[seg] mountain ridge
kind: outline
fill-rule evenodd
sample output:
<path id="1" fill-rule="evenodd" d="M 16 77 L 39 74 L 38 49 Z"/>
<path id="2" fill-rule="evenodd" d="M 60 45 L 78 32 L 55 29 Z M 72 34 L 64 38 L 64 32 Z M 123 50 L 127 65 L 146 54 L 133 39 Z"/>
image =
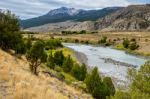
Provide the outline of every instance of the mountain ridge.
<path id="1" fill-rule="evenodd" d="M 82 12 L 79 12 L 82 17 L 80 17 L 80 19 L 72 20 L 65 20 L 61 22 L 48 23 L 44 25 L 38 26 L 33 27 L 25 29 L 27 30 L 35 32 L 59 32 L 67 30 L 68 31 L 79 31 L 83 30 L 92 31 L 104 31 L 102 32 L 111 31 L 150 31 L 150 5 L 146 4 L 147 5 L 130 5 L 126 7 L 122 8 L 119 9 L 113 12 L 105 14 L 105 16 L 97 17 L 97 19 L 92 16 L 93 14 L 89 14 L 90 17 L 89 18 L 93 17 L 96 20 L 79 20 L 85 18 L 85 14 L 81 11 Z M 100 11 L 102 12 L 110 9 L 112 10 L 113 8 L 112 8 L 105 8 Z M 77 15 L 74 17 L 77 17 L 78 13 Z M 98 12 L 96 12 L 96 13 L 100 13 Z M 86 19 L 88 19 L 87 16 Z M 94 13 L 95 13 L 95 11 L 93 12 Z M 114 6 L 114 10 L 115 8 Z M 91 9 L 90 11 L 92 11 Z"/>
<path id="2" fill-rule="evenodd" d="M 122 7 L 110 7 L 97 10 L 85 10 L 72 8 L 60 7 L 62 8 L 55 9 L 50 11 L 46 14 L 45 15 L 34 18 L 23 20 L 20 21 L 21 27 L 26 28 L 28 28 L 42 25 L 50 23 L 55 23 L 69 21 L 69 20 L 74 21 L 80 22 L 87 21 L 95 21 L 100 18 L 105 16 L 116 11 L 120 9 L 122 9 Z"/>

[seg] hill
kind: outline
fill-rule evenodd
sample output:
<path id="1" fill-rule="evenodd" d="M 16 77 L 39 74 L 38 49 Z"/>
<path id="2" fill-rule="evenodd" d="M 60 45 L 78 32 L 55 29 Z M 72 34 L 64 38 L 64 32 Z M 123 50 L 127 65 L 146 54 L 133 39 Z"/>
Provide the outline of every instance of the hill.
<path id="1" fill-rule="evenodd" d="M 87 20 L 81 21 L 80 22 L 74 21 L 68 21 L 55 23 L 51 23 L 43 25 L 36 27 L 26 29 L 30 31 L 41 32 L 59 32 L 64 30 L 77 31 L 83 30 L 92 31 L 150 31 L 150 6 L 148 5 L 130 5 L 130 6 L 118 9 L 117 11 L 113 11 L 113 12 L 106 15 L 107 16 L 100 17 L 97 19 L 95 18 L 96 21 L 85 21 Z M 92 16 L 96 14 L 89 14 L 89 16 L 94 17 Z M 100 11 L 102 11 L 106 11 L 107 13 L 106 9 L 104 10 L 104 9 Z M 99 13 L 100 15 L 100 12 L 96 12 Z M 27 23 L 30 24 L 30 23 L 31 22 Z M 111 7 L 110 9 L 112 9 Z M 86 19 L 86 17 L 84 18 Z M 108 8 L 107 9 L 108 11 Z"/>
<path id="2" fill-rule="evenodd" d="M 127 7 L 117 11 L 103 18 L 100 18 L 96 23 L 96 27 L 98 30 L 107 31 L 135 31 L 150 30 L 150 6 L 148 5 L 131 5 Z"/>
<path id="3" fill-rule="evenodd" d="M 53 77 L 51 77 L 40 72 L 39 76 L 32 75 L 29 69 L 29 65 L 27 61 L 23 58 L 20 59 L 5 52 L 1 50 L 0 51 L 0 98 L 3 99 L 44 99 L 50 99 L 48 98 L 55 99 L 73 99 L 77 98 L 82 99 L 87 99 L 93 98 L 89 95 L 85 94 L 85 93 L 75 89 L 74 87 L 69 86 L 64 83 Z"/>
<path id="4" fill-rule="evenodd" d="M 46 14 L 38 17 L 25 20 L 22 20 L 20 21 L 21 27 L 26 28 L 39 26 L 50 23 L 55 23 L 68 21 L 70 20 L 78 22 L 89 21 L 94 21 L 111 13 L 120 9 L 123 9 L 120 7 L 110 7 L 98 10 L 85 10 L 72 8 L 60 7 L 62 8 L 55 9 L 50 11 Z"/>

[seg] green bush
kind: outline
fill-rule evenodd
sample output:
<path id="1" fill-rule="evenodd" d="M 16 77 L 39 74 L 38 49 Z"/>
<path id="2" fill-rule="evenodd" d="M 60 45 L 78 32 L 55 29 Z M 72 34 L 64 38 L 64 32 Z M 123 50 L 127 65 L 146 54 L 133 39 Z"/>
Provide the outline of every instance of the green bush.
<path id="1" fill-rule="evenodd" d="M 98 42 L 98 44 L 105 44 L 107 41 L 107 37 L 103 36 Z"/>
<path id="2" fill-rule="evenodd" d="M 128 48 L 130 43 L 128 39 L 127 38 L 123 40 L 123 44 L 124 48 Z"/>
<path id="3" fill-rule="evenodd" d="M 18 31 L 20 30 L 18 18 L 13 14 L 12 15 L 10 11 L 7 12 L 0 12 L 0 48 L 4 49 L 5 50 L 11 49 L 15 50 L 17 54 L 20 53 L 20 54 L 24 54 L 26 50 L 26 49 L 23 38 L 22 37 L 21 32 Z"/>
<path id="4" fill-rule="evenodd" d="M 28 60 L 30 63 L 31 69 L 32 67 L 31 71 L 35 74 L 37 75 L 37 69 L 40 65 L 42 62 L 46 62 L 47 56 L 47 55 L 44 50 L 44 43 L 40 41 L 36 41 L 29 51 L 28 51 L 26 56 Z"/>
<path id="5" fill-rule="evenodd" d="M 135 49 L 139 48 L 139 45 L 135 42 L 133 42 L 129 45 L 129 49 L 133 50 L 137 50 Z"/>
<path id="6" fill-rule="evenodd" d="M 63 67 L 62 65 L 64 72 L 70 72 L 72 69 L 73 65 L 73 61 L 70 55 L 68 55 L 65 59 L 63 63 Z"/>

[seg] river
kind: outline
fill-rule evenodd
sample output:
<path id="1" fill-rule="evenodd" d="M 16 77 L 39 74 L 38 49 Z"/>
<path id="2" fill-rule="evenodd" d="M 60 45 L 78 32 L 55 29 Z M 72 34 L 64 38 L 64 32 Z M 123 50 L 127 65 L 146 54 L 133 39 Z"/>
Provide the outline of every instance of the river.
<path id="1" fill-rule="evenodd" d="M 82 53 L 86 56 L 87 60 L 86 64 L 91 68 L 93 68 L 93 66 L 97 66 L 99 70 L 102 75 L 111 77 L 116 84 L 118 86 L 123 85 L 127 85 L 127 83 L 129 83 L 127 79 L 127 72 L 128 68 L 135 68 L 137 69 L 147 61 L 147 59 L 142 57 L 129 54 L 124 51 L 114 49 L 110 47 L 95 46 L 91 45 L 78 44 L 72 43 L 64 43 L 63 45 L 74 50 L 74 51 Z"/>

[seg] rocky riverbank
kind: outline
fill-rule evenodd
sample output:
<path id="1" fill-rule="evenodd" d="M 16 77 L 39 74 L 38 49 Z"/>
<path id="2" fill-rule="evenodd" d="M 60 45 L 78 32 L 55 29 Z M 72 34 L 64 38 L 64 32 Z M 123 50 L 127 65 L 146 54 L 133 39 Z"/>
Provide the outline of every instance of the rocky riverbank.
<path id="1" fill-rule="evenodd" d="M 99 58 L 103 60 L 104 60 L 105 63 L 110 63 L 118 66 L 122 66 L 131 67 L 135 68 L 139 66 L 135 65 L 133 65 L 128 63 L 122 62 L 109 58 Z"/>

